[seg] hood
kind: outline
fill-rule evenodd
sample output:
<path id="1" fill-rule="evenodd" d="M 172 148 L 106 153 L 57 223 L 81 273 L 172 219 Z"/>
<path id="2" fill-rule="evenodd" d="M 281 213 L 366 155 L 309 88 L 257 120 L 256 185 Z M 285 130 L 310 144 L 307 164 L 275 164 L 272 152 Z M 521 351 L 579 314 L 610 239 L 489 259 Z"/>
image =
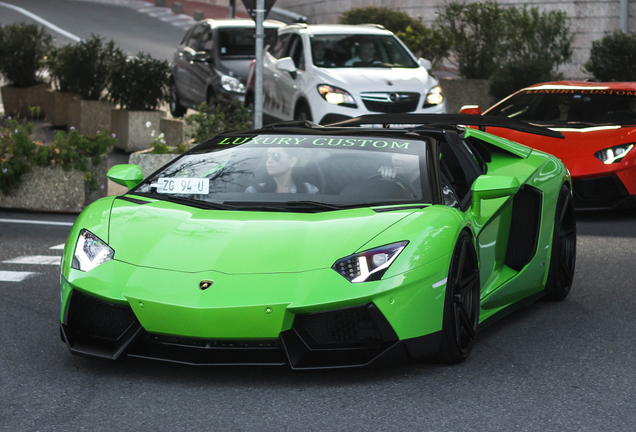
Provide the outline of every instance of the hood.
<path id="1" fill-rule="evenodd" d="M 243 83 L 247 82 L 248 75 L 250 64 L 253 60 L 249 58 L 243 58 L 241 59 L 220 59 L 217 64 L 218 64 L 218 71 L 226 75 L 234 76 L 238 79 Z"/>
<path id="2" fill-rule="evenodd" d="M 563 134 L 564 139 L 551 138 L 500 128 L 487 128 L 487 132 L 494 134 L 555 156 L 563 161 L 574 177 L 614 170 L 616 165 L 605 165 L 593 155 L 597 152 L 618 145 L 636 142 L 636 128 L 631 126 L 625 127 L 607 126 L 609 127 L 583 128 L 550 128 L 559 131 Z M 625 161 L 635 158 L 635 153 L 626 155 Z"/>
<path id="3" fill-rule="evenodd" d="M 115 199 L 111 212 L 109 243 L 115 252 L 115 260 L 141 266 L 187 272 L 213 270 L 228 274 L 240 274 L 298 272 L 331 267 L 337 259 L 350 255 L 384 230 L 410 214 L 417 209 L 377 213 L 367 208 L 308 214 L 297 213 L 203 210 L 162 201 L 139 205 Z"/>
<path id="4" fill-rule="evenodd" d="M 425 68 L 420 67 L 418 68 L 328 68 L 317 69 L 316 79 L 319 85 L 322 82 L 340 87 L 353 94 L 358 94 L 362 92 L 417 92 L 426 94 L 431 88 L 437 85 L 437 81 L 429 76 Z"/>

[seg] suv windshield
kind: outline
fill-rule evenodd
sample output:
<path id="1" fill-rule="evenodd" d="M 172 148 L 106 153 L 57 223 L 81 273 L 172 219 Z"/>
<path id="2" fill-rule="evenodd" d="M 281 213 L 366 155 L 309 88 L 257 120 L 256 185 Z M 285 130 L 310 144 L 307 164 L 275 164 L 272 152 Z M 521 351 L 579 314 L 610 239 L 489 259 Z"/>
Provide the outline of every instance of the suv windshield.
<path id="1" fill-rule="evenodd" d="M 198 206 L 217 208 L 236 208 L 268 210 L 289 210 L 301 204 L 315 211 L 361 206 L 403 203 L 430 203 L 430 193 L 426 168 L 426 142 L 421 136 L 406 140 L 385 136 L 367 136 L 355 134 L 344 136 L 328 135 L 235 135 L 218 137 L 195 148 L 147 179 L 131 192 Z"/>
<path id="2" fill-rule="evenodd" d="M 333 68 L 352 67 L 377 67 L 400 68 L 415 68 L 420 67 L 394 36 L 390 35 L 356 35 L 312 35 L 311 40 L 312 58 L 313 64 L 319 67 Z"/>
<path id="3" fill-rule="evenodd" d="M 609 124 L 618 125 L 636 124 L 636 92 L 630 91 L 606 89 L 541 88 L 524 91 L 502 102 L 485 115 L 503 116 L 529 122 L 547 125 L 566 125 L 570 126 L 605 125 Z"/>

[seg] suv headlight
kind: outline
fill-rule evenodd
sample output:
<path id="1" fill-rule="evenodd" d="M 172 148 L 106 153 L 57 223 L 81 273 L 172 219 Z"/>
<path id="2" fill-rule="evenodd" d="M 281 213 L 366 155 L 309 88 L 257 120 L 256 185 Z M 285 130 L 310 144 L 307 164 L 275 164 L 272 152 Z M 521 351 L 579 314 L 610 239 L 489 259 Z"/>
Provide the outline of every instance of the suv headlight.
<path id="1" fill-rule="evenodd" d="M 634 147 L 634 143 L 630 143 L 616 146 L 598 151 L 593 155 L 600 160 L 605 164 L 609 164 L 616 163 L 620 162 L 630 151 Z"/>
<path id="2" fill-rule="evenodd" d="M 395 243 L 372 249 L 342 258 L 335 263 L 331 268 L 353 283 L 379 280 L 385 274 L 389 267 L 408 243 L 408 240 Z"/>
<path id="3" fill-rule="evenodd" d="M 337 105 L 353 108 L 357 108 L 357 105 L 352 95 L 346 91 L 342 89 L 328 85 L 324 84 L 318 86 L 318 91 L 323 98 L 328 102 L 332 104 Z"/>
<path id="4" fill-rule="evenodd" d="M 444 100 L 444 97 L 442 89 L 440 86 L 436 86 L 429 90 L 425 100 L 424 107 L 428 107 L 441 104 Z"/>
<path id="5" fill-rule="evenodd" d="M 245 86 L 236 78 L 226 75 L 221 76 L 221 84 L 224 90 L 239 93 L 245 93 Z"/>
<path id="6" fill-rule="evenodd" d="M 82 229 L 77 240 L 71 267 L 75 269 L 87 272 L 100 265 L 113 259 L 114 255 L 114 250 L 96 236 L 86 229 Z"/>

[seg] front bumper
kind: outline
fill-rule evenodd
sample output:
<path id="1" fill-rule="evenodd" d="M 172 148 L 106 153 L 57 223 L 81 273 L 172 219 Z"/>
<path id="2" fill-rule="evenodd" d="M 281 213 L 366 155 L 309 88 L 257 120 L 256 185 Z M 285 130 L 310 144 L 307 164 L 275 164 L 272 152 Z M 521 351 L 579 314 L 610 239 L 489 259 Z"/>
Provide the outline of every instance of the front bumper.
<path id="1" fill-rule="evenodd" d="M 636 195 L 631 195 L 617 174 L 612 174 L 614 175 L 583 179 L 573 179 L 573 187 L 575 207 L 578 210 L 614 210 L 636 208 Z"/>
<path id="2" fill-rule="evenodd" d="M 440 332 L 405 340 L 400 340 L 388 321 L 373 303 L 365 305 L 314 313 L 297 314 L 290 329 L 281 332 L 277 339 L 242 339 L 238 340 L 222 339 L 215 340 L 150 333 L 143 328 L 130 306 L 107 302 L 74 289 L 68 302 L 66 323 L 61 324 L 61 337 L 73 354 L 95 358 L 114 360 L 127 356 L 195 365 L 288 365 L 293 369 L 314 369 L 379 365 L 406 361 L 411 357 L 425 357 L 439 352 Z"/>

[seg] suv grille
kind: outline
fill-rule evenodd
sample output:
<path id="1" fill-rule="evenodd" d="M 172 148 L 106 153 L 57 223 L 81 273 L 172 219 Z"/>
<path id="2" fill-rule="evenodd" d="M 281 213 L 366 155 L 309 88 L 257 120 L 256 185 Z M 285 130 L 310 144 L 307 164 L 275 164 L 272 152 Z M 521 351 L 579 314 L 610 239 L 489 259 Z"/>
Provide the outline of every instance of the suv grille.
<path id="1" fill-rule="evenodd" d="M 399 93 L 395 92 L 390 93 L 386 92 L 369 92 L 367 93 L 361 93 L 361 98 L 369 111 L 387 113 L 404 113 L 414 111 L 417 109 L 420 97 L 420 93 L 402 92 Z"/>

